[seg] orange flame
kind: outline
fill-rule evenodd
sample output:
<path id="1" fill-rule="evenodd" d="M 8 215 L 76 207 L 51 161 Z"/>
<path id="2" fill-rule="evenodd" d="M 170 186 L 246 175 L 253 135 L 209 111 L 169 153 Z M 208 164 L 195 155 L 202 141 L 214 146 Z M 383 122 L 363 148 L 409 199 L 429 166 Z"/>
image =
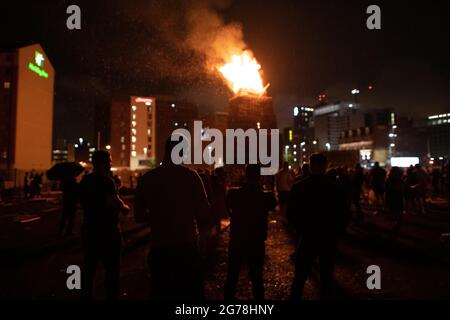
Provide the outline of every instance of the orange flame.
<path id="1" fill-rule="evenodd" d="M 234 55 L 231 57 L 231 61 L 218 68 L 218 69 L 227 81 L 232 91 L 236 94 L 248 93 L 258 95 L 263 95 L 267 89 L 268 85 L 264 87 L 261 72 L 261 66 L 253 56 L 249 52 L 245 51 L 240 55 Z"/>

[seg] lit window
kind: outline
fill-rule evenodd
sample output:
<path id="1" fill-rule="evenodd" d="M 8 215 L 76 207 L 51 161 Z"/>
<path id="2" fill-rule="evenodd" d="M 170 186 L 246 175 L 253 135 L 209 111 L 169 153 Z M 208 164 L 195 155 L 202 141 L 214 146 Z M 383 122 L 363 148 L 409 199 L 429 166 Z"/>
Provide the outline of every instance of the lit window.
<path id="1" fill-rule="evenodd" d="M 133 120 L 136 120 L 136 114 L 133 114 L 132 117 Z"/>
<path id="2" fill-rule="evenodd" d="M 10 82 L 4 82 L 4 89 L 9 89 L 11 84 Z"/>
<path id="3" fill-rule="evenodd" d="M 132 142 L 135 143 L 137 139 L 136 138 L 134 135 L 132 138 Z"/>
<path id="4" fill-rule="evenodd" d="M 122 136 L 120 139 L 121 143 L 124 143 L 125 142 L 125 138 Z"/>
<path id="5" fill-rule="evenodd" d="M 137 107 L 133 105 L 132 108 L 132 109 L 134 113 L 137 109 Z"/>
<path id="6" fill-rule="evenodd" d="M 136 127 L 136 121 L 132 121 L 132 126 L 135 127 Z"/>
<path id="7" fill-rule="evenodd" d="M 132 157 L 136 157 L 137 154 L 136 151 L 132 151 L 131 153 Z"/>
<path id="8" fill-rule="evenodd" d="M 122 146 L 122 150 L 126 150 L 126 145 L 123 144 Z"/>

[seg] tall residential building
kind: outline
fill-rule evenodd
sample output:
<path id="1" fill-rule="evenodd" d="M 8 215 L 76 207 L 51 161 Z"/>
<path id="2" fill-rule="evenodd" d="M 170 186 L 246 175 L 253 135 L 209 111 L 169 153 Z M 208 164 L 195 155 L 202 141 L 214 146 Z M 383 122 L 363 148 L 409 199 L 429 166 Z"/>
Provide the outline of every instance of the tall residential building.
<path id="1" fill-rule="evenodd" d="M 22 180 L 20 175 L 25 171 L 34 170 L 46 170 L 50 168 L 52 161 L 52 137 L 54 86 L 55 70 L 39 43 L 24 47 L 0 51 L 0 170 L 7 172 L 7 180 L 14 180 L 16 185 Z"/>
<path id="2" fill-rule="evenodd" d="M 323 104 L 316 107 L 314 111 L 314 136 L 317 141 L 319 150 L 329 151 L 339 149 L 339 138 L 342 131 L 350 130 L 354 128 L 364 127 L 364 114 L 357 112 L 359 105 L 349 102 L 338 102 L 333 104 Z"/>
<path id="3" fill-rule="evenodd" d="M 133 96 L 126 100 L 113 100 L 111 108 L 110 141 L 110 148 L 113 160 L 113 166 L 118 167 L 124 167 L 134 170 L 145 169 L 159 163 L 163 160 L 166 139 L 178 128 L 193 129 L 193 122 L 197 119 L 198 111 L 196 107 L 192 104 L 169 97 L 145 97 Z"/>

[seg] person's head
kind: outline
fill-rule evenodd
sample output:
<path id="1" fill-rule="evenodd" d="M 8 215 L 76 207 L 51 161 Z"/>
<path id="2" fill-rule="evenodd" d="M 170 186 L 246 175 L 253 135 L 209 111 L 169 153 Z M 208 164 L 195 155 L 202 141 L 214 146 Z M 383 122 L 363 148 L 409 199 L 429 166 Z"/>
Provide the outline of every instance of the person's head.
<path id="1" fill-rule="evenodd" d="M 309 158 L 309 162 L 312 174 L 324 174 L 326 170 L 327 166 L 327 159 L 324 154 L 318 153 L 314 153 L 316 154 L 312 154 Z"/>
<path id="2" fill-rule="evenodd" d="M 92 162 L 95 173 L 96 172 L 104 174 L 109 174 L 111 169 L 111 157 L 110 152 L 102 150 L 98 150 L 100 151 L 95 151 L 92 156 Z"/>
<path id="3" fill-rule="evenodd" d="M 389 178 L 397 180 L 402 178 L 403 174 L 403 171 L 398 167 L 392 167 L 390 171 L 389 172 Z"/>
<path id="4" fill-rule="evenodd" d="M 256 184 L 260 183 L 261 177 L 261 166 L 257 164 L 248 164 L 245 169 L 245 174 L 246 182 L 250 184 Z"/>
<path id="5" fill-rule="evenodd" d="M 303 164 L 303 165 L 301 169 L 303 176 L 309 176 L 311 173 L 311 169 L 309 164 L 307 163 Z"/>
<path id="6" fill-rule="evenodd" d="M 375 162 L 374 167 L 377 168 L 380 166 L 379 163 L 380 162 Z"/>

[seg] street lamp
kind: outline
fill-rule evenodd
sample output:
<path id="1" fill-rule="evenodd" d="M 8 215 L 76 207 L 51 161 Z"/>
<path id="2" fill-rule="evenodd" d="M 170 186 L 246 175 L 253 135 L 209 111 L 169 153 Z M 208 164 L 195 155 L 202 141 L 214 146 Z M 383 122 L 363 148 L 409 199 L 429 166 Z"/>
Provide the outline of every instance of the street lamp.
<path id="1" fill-rule="evenodd" d="M 354 97 L 355 101 L 355 103 L 358 103 L 358 96 L 360 92 L 358 89 L 353 89 L 351 92 Z"/>

